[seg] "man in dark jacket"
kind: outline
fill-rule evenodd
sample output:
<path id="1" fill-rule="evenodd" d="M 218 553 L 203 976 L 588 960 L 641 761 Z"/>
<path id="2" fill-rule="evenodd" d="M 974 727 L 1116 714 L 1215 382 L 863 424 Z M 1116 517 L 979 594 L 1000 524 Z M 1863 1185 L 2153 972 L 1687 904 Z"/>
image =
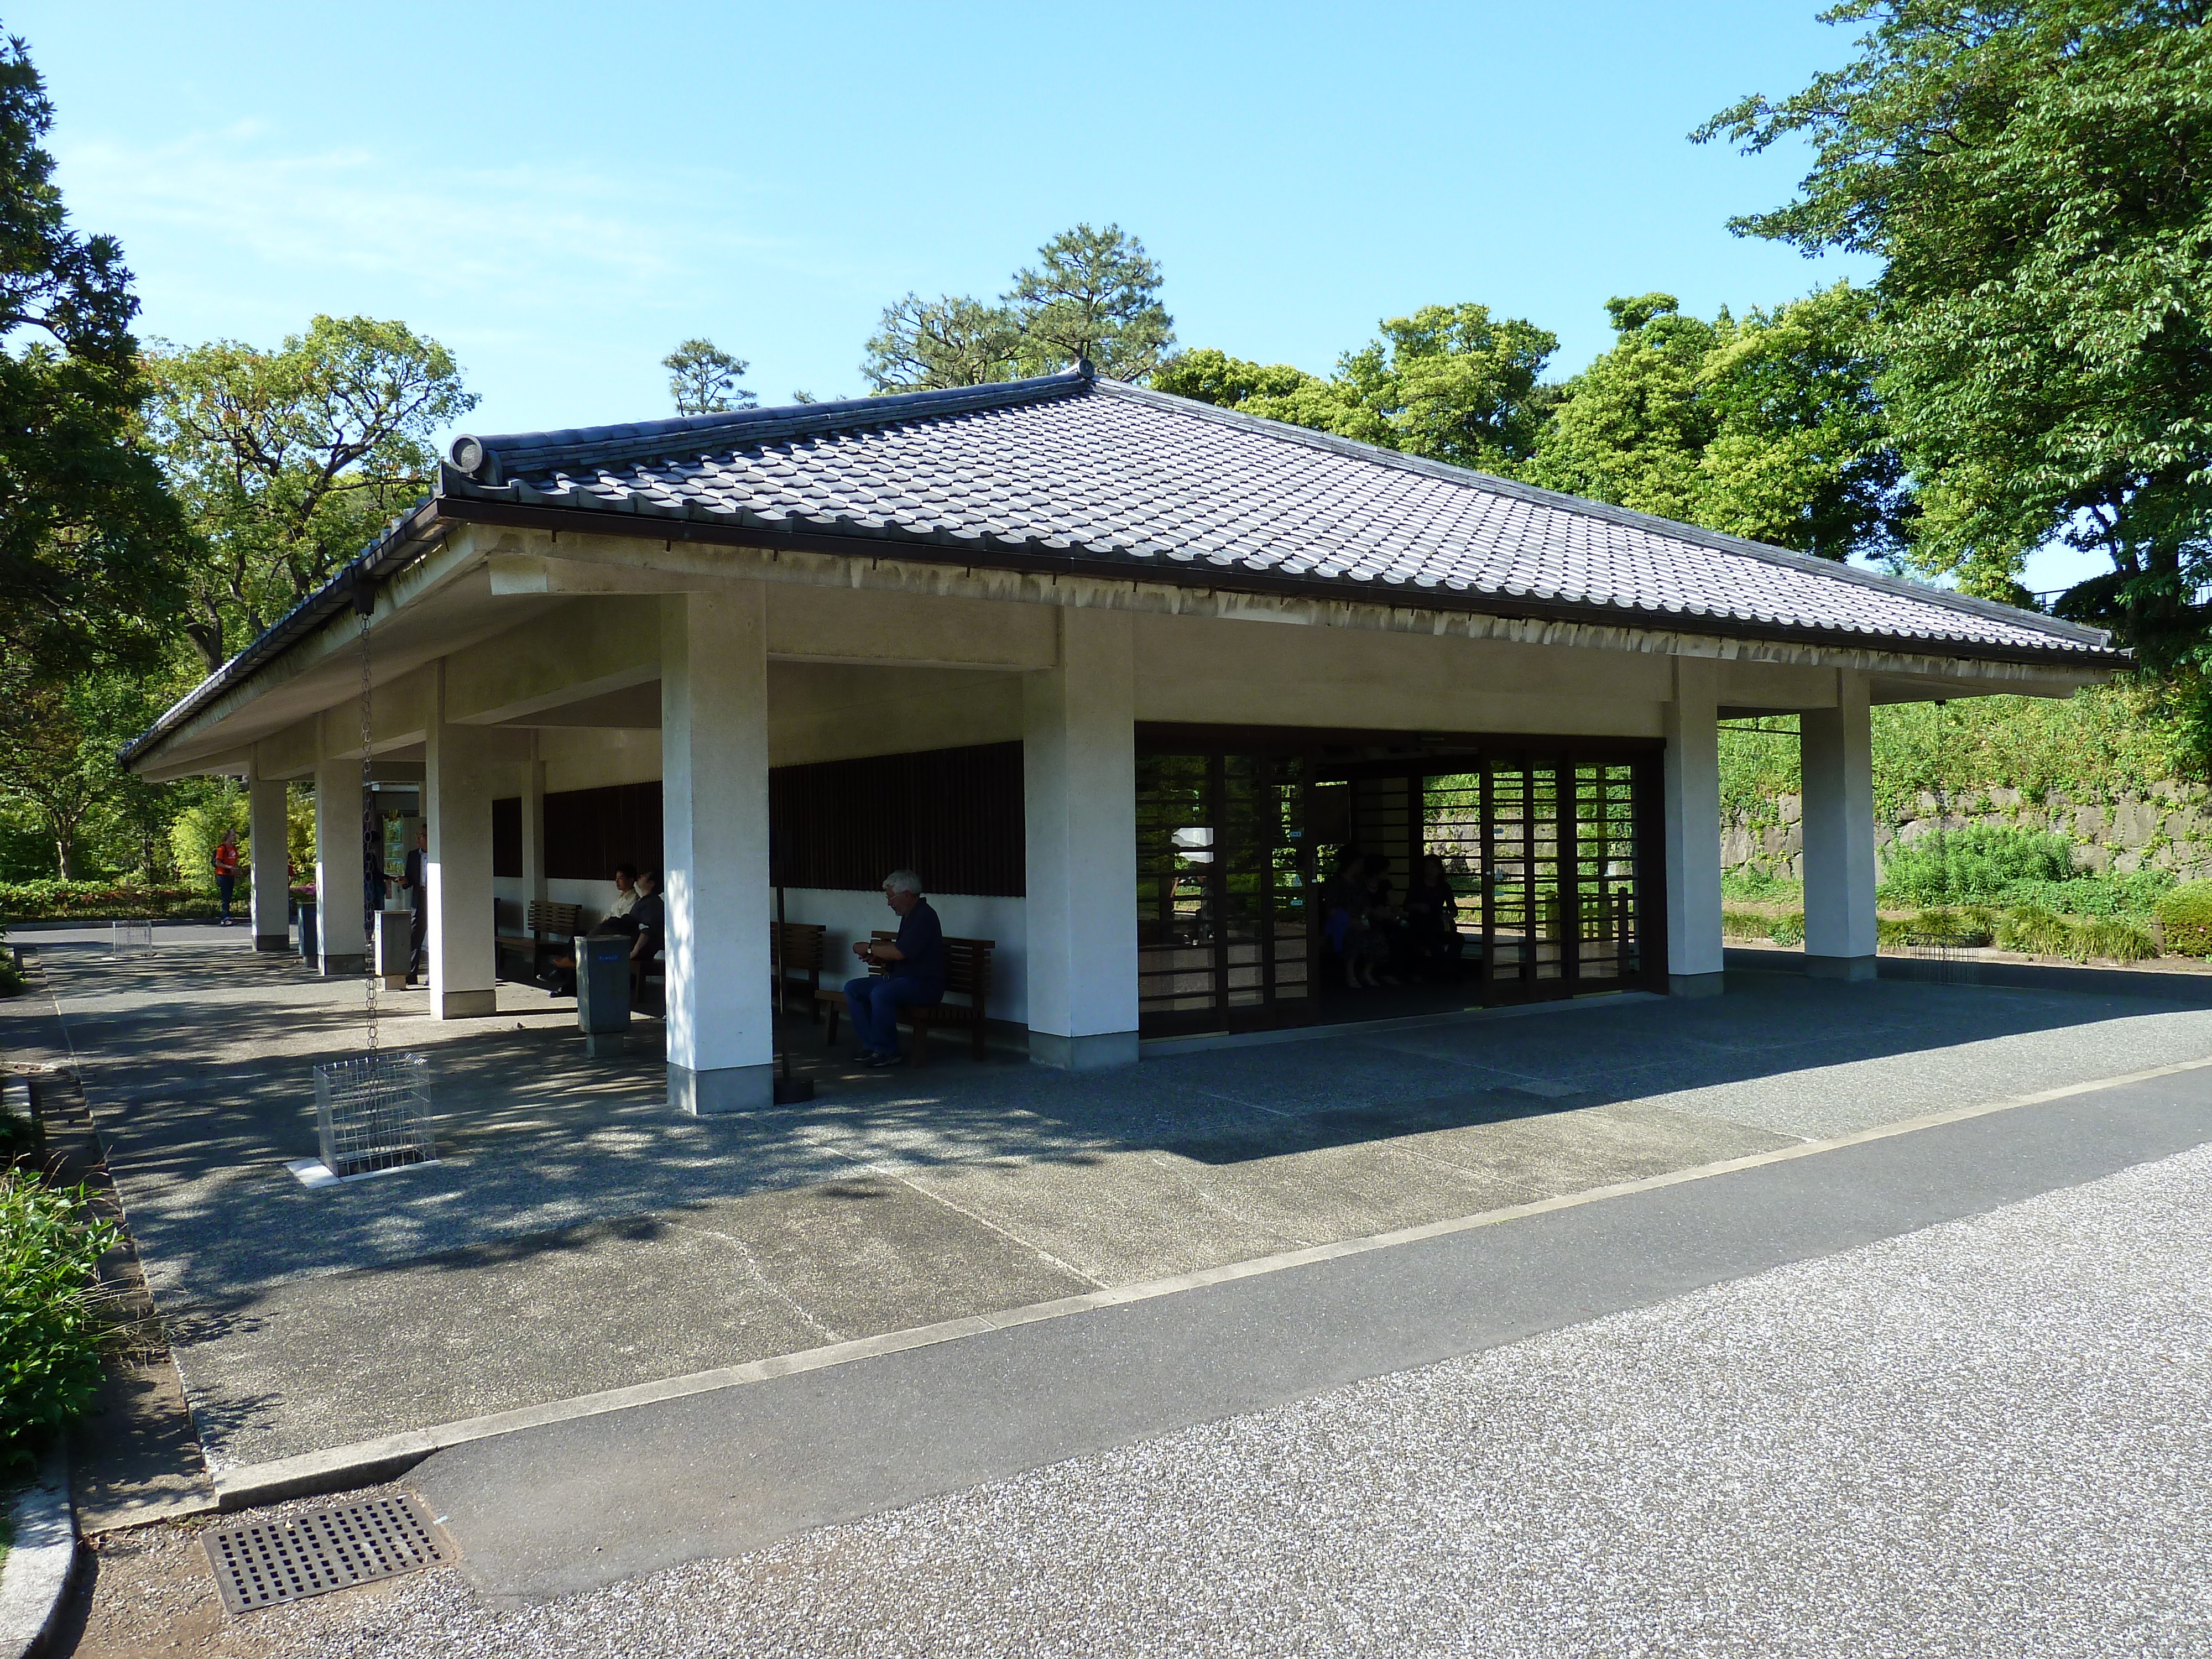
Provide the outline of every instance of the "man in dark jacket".
<path id="1" fill-rule="evenodd" d="M 401 885 L 407 895 L 412 915 L 410 928 L 410 951 L 405 979 L 406 987 L 412 988 L 422 969 L 426 944 L 428 910 L 427 887 L 427 860 L 428 833 L 426 823 L 418 826 L 416 846 L 406 854 Z"/>
<path id="2" fill-rule="evenodd" d="M 896 940 L 856 942 L 854 953 L 864 963 L 885 966 L 883 976 L 866 975 L 848 981 L 844 988 L 863 1065 L 882 1066 L 902 1063 L 896 1026 L 898 1007 L 939 1004 L 945 994 L 945 961 L 940 920 L 922 896 L 920 878 L 913 871 L 894 872 L 883 884 L 888 905 L 900 919 Z"/>

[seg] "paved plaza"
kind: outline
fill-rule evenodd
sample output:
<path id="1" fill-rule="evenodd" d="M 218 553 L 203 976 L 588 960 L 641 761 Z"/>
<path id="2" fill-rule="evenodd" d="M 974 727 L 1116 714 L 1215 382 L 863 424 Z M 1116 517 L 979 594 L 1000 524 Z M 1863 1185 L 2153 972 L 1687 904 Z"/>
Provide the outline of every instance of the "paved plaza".
<path id="1" fill-rule="evenodd" d="M 1530 1203 L 2212 1052 L 2212 1012 L 2142 999 L 1746 975 L 1729 997 L 1687 1003 L 1634 999 L 1148 1059 L 1132 1073 L 1066 1076 L 999 1055 L 979 1066 L 951 1044 L 927 1070 L 852 1073 L 819 1054 L 819 1028 L 796 1024 L 792 1041 L 823 1084 L 812 1104 L 732 1119 L 687 1120 L 667 1109 L 649 1023 L 623 1060 L 586 1060 L 566 1006 L 509 985 L 496 1020 L 431 1023 L 420 993 L 386 995 L 382 1041 L 429 1054 L 439 1115 L 438 1164 L 310 1191 L 286 1167 L 315 1152 L 310 1066 L 360 1047 L 362 987 L 312 980 L 290 959 L 254 956 L 236 932 L 164 928 L 154 956 L 113 962 L 97 934 L 33 936 L 183 1378 L 211 1469 L 222 1473 L 404 1431 Z"/>

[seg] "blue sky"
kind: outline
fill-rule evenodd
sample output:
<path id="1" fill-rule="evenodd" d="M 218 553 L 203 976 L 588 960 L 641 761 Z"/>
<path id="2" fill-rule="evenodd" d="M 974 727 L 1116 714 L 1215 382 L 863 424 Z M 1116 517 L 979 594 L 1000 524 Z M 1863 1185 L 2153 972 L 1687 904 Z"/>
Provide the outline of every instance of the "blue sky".
<path id="1" fill-rule="evenodd" d="M 398 317 L 451 345 L 483 401 L 469 426 L 501 432 L 649 417 L 671 412 L 660 357 L 682 337 L 702 332 L 752 363 L 747 382 L 767 403 L 864 391 L 856 364 L 882 307 L 909 289 L 996 295 L 1046 237 L 1079 220 L 1119 222 L 1160 260 L 1180 342 L 1323 372 L 1385 317 L 1431 303 L 1476 300 L 1556 331 L 1561 377 L 1607 346 L 1606 297 L 1663 289 L 1698 312 L 1778 301 L 1871 267 L 1730 236 L 1726 217 L 1786 198 L 1802 154 L 1745 158 L 1683 135 L 1744 92 L 1785 93 L 1844 56 L 1850 35 L 1814 21 L 1814 0 L 1431 6 L 415 5 L 337 7 L 0 3 L 0 27 L 26 37 L 56 101 L 58 177 L 78 224 L 120 236 L 139 283 L 144 334 L 188 343 L 222 336 L 271 344 L 320 311 Z"/>

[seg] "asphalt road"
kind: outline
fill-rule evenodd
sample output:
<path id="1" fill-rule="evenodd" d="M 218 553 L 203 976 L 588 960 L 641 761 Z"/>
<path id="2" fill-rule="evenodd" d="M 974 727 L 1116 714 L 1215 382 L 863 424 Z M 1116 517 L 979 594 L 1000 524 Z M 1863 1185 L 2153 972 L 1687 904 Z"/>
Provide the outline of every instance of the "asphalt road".
<path id="1" fill-rule="evenodd" d="M 501 1603 L 581 1591 L 699 1557 L 737 1555 L 802 1531 L 1209 1421 L 1279 1407 L 1352 1382 L 1465 1355 L 1996 1207 L 2191 1147 L 2212 1135 L 2212 1069 L 2031 1106 L 1510 1223 L 736 1389 L 501 1437 L 440 1454 L 410 1480 L 449 1521 L 477 1589 Z"/>

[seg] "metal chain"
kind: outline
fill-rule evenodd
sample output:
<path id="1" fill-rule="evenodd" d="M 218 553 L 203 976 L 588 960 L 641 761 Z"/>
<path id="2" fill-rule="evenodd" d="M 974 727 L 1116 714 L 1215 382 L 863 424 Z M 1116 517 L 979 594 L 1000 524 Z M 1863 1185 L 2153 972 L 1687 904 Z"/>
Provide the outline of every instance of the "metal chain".
<path id="1" fill-rule="evenodd" d="M 372 705 L 370 616 L 365 613 L 360 616 L 361 676 L 360 713 L 362 750 L 362 848 L 365 877 L 368 848 L 373 844 L 376 848 L 377 884 L 372 914 L 380 915 L 386 905 L 383 890 L 383 828 L 372 787 Z M 379 992 L 381 963 L 375 959 L 377 939 L 373 929 L 368 942 L 370 957 L 367 978 L 367 1048 L 373 1071 L 378 1048 Z"/>

